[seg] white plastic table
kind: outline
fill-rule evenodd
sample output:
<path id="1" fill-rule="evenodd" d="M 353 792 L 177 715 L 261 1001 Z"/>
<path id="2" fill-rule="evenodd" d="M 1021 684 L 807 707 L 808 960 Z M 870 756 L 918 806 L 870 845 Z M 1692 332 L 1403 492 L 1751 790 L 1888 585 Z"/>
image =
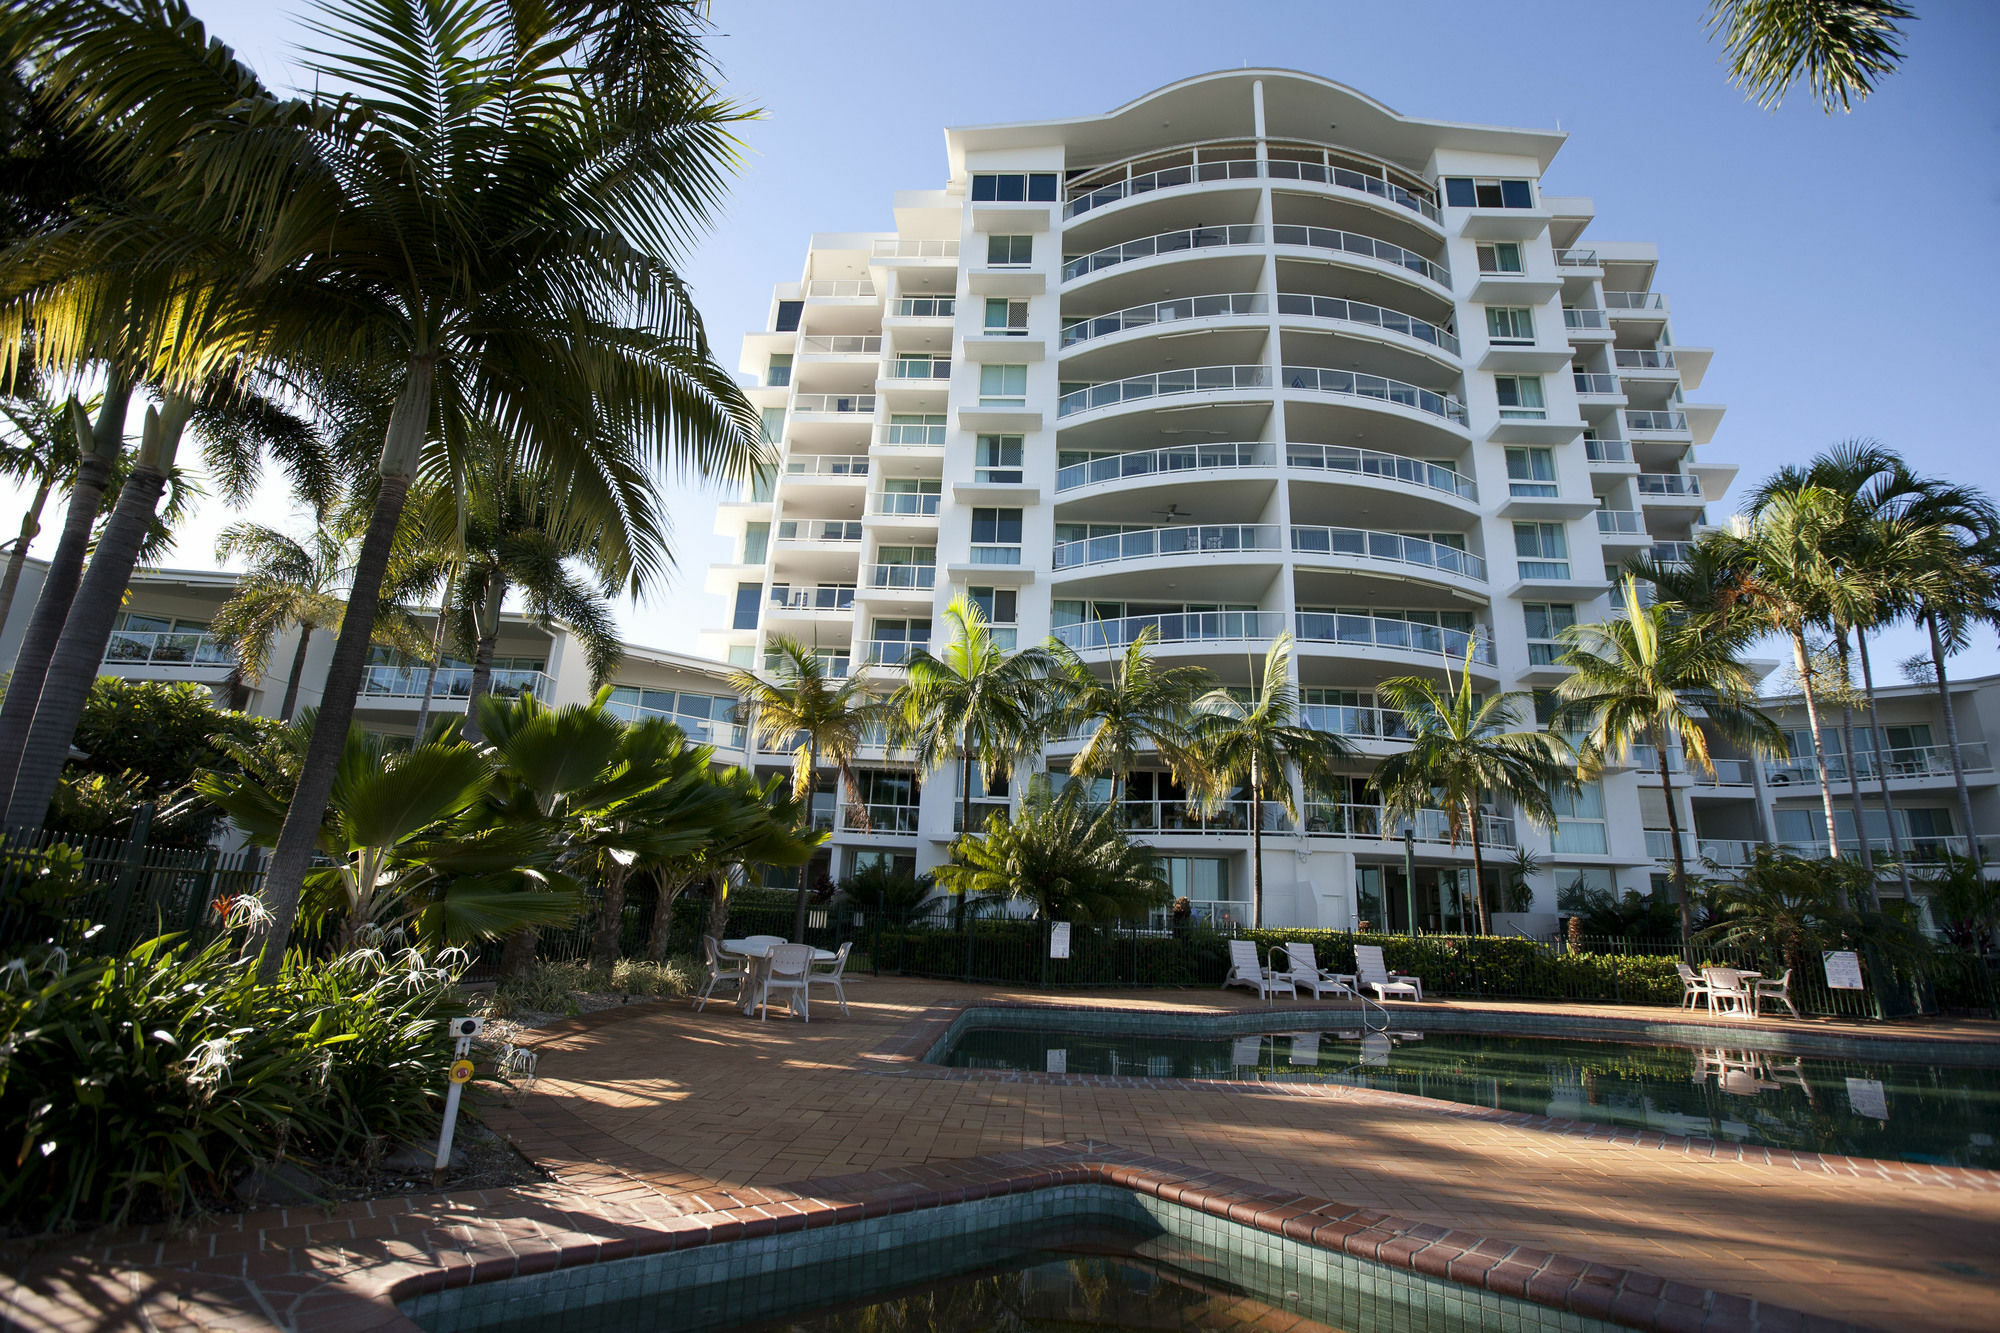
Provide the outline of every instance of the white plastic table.
<path id="1" fill-rule="evenodd" d="M 720 944 L 720 952 L 743 958 L 750 962 L 749 975 L 743 988 L 741 1011 L 747 1016 L 755 1013 L 769 966 L 771 949 L 786 942 L 781 940 L 774 943 L 753 943 L 747 938 L 725 939 Z M 839 957 L 836 953 L 814 947 L 813 964 L 834 962 Z"/>

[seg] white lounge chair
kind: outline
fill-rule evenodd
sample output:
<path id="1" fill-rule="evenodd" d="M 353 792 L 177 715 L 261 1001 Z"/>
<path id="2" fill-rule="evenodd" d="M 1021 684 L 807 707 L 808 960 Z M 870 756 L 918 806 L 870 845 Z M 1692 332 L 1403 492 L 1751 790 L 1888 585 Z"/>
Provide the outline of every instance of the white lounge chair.
<path id="1" fill-rule="evenodd" d="M 733 966 L 725 966 L 716 939 L 705 935 L 702 937 L 703 959 L 707 974 L 695 1003 L 697 1011 L 702 1010 L 716 987 L 726 983 L 736 988 L 738 995 L 742 995 L 749 973 L 740 960 Z"/>
<path id="2" fill-rule="evenodd" d="M 1753 1011 L 1761 1012 L 1766 1000 L 1774 1000 L 1784 1005 L 1794 1018 L 1801 1017 L 1789 993 L 1793 970 L 1788 967 L 1781 977 L 1775 981 L 1759 978 L 1752 981 L 1753 999 Z"/>
<path id="3" fill-rule="evenodd" d="M 1707 979 L 1696 971 L 1688 964 L 1683 962 L 1676 965 L 1678 974 L 1684 985 L 1683 1008 L 1697 1008 L 1703 1004 L 1711 988 Z"/>
<path id="4" fill-rule="evenodd" d="M 1311 943 L 1288 942 L 1281 953 L 1275 949 L 1271 954 L 1272 970 L 1290 980 L 1297 989 L 1310 991 L 1316 999 L 1327 993 L 1354 995 L 1354 977 L 1326 972 L 1317 965 L 1314 947 Z"/>
<path id="5" fill-rule="evenodd" d="M 1360 990 L 1373 990 L 1378 1000 L 1386 1000 L 1392 996 L 1398 996 L 1415 1001 L 1422 1001 L 1422 983 L 1420 978 L 1404 974 L 1390 972 L 1386 967 L 1380 945 L 1356 945 L 1357 974 Z"/>
<path id="6" fill-rule="evenodd" d="M 850 942 L 841 944 L 832 963 L 816 963 L 807 975 L 806 983 L 808 991 L 814 986 L 824 986 L 831 987 L 837 998 L 843 1018 L 848 1012 L 843 983 L 844 968 L 852 946 Z"/>
<path id="7" fill-rule="evenodd" d="M 809 1022 L 809 1000 L 807 989 L 815 951 L 811 945 L 781 943 L 770 947 L 759 992 L 760 1021 L 767 1021 L 769 1005 L 774 991 L 785 992 L 788 1011 Z"/>
<path id="8" fill-rule="evenodd" d="M 1231 966 L 1222 987 L 1243 986 L 1252 989 L 1262 998 L 1267 999 L 1281 991 L 1296 997 L 1296 987 L 1288 976 L 1281 976 L 1260 961 L 1255 943 L 1249 940 L 1233 939 L 1229 942 Z"/>

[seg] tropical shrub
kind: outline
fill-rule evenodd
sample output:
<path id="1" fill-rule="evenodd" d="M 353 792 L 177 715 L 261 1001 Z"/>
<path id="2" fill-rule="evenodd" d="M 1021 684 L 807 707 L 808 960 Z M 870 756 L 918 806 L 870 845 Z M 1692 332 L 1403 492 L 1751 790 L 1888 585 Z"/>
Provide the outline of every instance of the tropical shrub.
<path id="1" fill-rule="evenodd" d="M 936 881 L 955 895 L 1026 899 L 1043 918 L 1076 921 L 1135 920 L 1168 903 L 1170 891 L 1152 850 L 1128 838 L 1112 808 L 1093 804 L 1082 784 L 1072 780 L 1055 794 L 1045 777 L 1031 781 L 1019 811 L 990 816 L 984 837 L 961 836 L 952 846 L 950 862 L 936 870 Z"/>
<path id="2" fill-rule="evenodd" d="M 581 962 L 537 962 L 522 973 L 504 980 L 495 990 L 490 1012 L 503 1016 L 527 1011 L 570 1014 L 579 1012 L 576 996 L 586 994 L 618 994 L 659 998 L 679 998 L 691 993 L 699 987 L 701 974 L 698 961 L 688 956 L 657 963 L 643 960 L 621 959 L 608 968 Z"/>
<path id="3" fill-rule="evenodd" d="M 1978 862 L 1968 857 L 1949 856 L 1945 864 L 1921 881 L 1935 924 L 1954 948 L 1970 953 L 1981 953 L 1991 948 L 2000 932 L 2000 886 L 1986 876 Z"/>
<path id="4" fill-rule="evenodd" d="M 318 963 L 290 954 L 273 985 L 262 985 L 226 937 L 204 945 L 165 935 L 117 957 L 69 957 L 57 949 L 9 964 L 0 993 L 0 1110 L 10 1169 L 0 1180 L 0 1224 L 30 1232 L 180 1215 L 222 1202 L 244 1171 L 287 1160 L 312 1173 L 370 1159 L 387 1142 L 434 1134 L 452 1048 L 442 1024 L 452 1011 L 453 972 L 409 950 L 393 959 L 367 949 Z"/>
<path id="5" fill-rule="evenodd" d="M 839 885 L 840 892 L 851 906 L 866 913 L 906 914 L 923 902 L 935 891 L 936 881 L 932 875 L 900 872 L 880 861 L 851 872 Z"/>

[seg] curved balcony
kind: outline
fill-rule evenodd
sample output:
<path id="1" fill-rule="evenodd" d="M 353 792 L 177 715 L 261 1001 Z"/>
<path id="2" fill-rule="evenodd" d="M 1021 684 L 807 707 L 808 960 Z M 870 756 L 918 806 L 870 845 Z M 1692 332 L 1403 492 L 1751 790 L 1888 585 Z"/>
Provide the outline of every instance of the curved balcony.
<path id="1" fill-rule="evenodd" d="M 1290 467 L 1374 477 L 1441 492 L 1476 505 L 1478 497 L 1476 484 L 1468 477 L 1442 465 L 1394 454 L 1345 446 L 1293 443 L 1287 445 L 1287 462 Z"/>
<path id="2" fill-rule="evenodd" d="M 1330 250 L 1372 259 L 1420 276 L 1449 293 L 1451 278 L 1448 270 L 1423 256 L 1398 245 L 1361 234 L 1336 229 L 1294 224 L 1276 224 L 1271 228 L 1273 242 L 1278 245 Z"/>
<path id="3" fill-rule="evenodd" d="M 1301 706 L 1301 715 L 1304 725 L 1313 730 L 1345 737 L 1384 740 L 1408 740 L 1409 734 L 1406 717 L 1399 711 L 1374 707 L 1306 704 Z"/>
<path id="4" fill-rule="evenodd" d="M 1451 332 L 1429 322 L 1399 311 L 1358 301 L 1299 293 L 1280 293 L 1276 299 L 1280 315 L 1296 315 L 1378 329 L 1432 345 L 1457 358 L 1461 352 L 1459 341 Z"/>
<path id="5" fill-rule="evenodd" d="M 1105 457 L 1063 467 L 1057 471 L 1055 489 L 1059 493 L 1085 486 L 1132 478 L 1226 469 L 1275 468 L 1277 447 L 1269 441 L 1172 446 Z"/>
<path id="6" fill-rule="evenodd" d="M 1495 663 L 1491 643 L 1481 631 L 1467 632 L 1393 618 L 1335 612 L 1303 611 L 1296 613 L 1295 638 L 1302 643 L 1328 643 L 1436 654 L 1463 662 L 1469 647 L 1475 662 L 1490 666 Z"/>
<path id="7" fill-rule="evenodd" d="M 1128 262 L 1164 255 L 1204 249 L 1262 244 L 1264 228 L 1255 224 L 1232 224 L 1223 226 L 1201 227 L 1168 232 L 1121 243 L 1092 253 L 1065 260 L 1061 276 L 1065 282 Z"/>
<path id="8" fill-rule="evenodd" d="M 1460 828 L 1454 838 L 1452 816 L 1446 811 L 1435 809 L 1418 810 L 1414 821 L 1387 815 L 1381 806 L 1357 804 L 1308 803 L 1304 810 L 1307 834 L 1400 840 L 1407 830 L 1418 844 L 1442 844 L 1470 854 L 1470 828 Z M 1483 848 L 1512 848 L 1516 843 L 1515 822 L 1506 816 L 1480 815 L 1480 841 Z"/>
<path id="9" fill-rule="evenodd" d="M 1092 210 L 1142 194 L 1189 185 L 1240 179 L 1257 179 L 1261 174 L 1260 165 L 1255 158 L 1233 158 L 1196 162 L 1130 177 L 1071 194 L 1064 208 L 1063 217 L 1065 221 Z"/>
<path id="10" fill-rule="evenodd" d="M 1481 557 L 1442 544 L 1397 533 L 1355 528 L 1294 525 L 1291 530 L 1291 550 L 1300 555 L 1322 555 L 1416 567 L 1483 582 L 1487 579 L 1487 564 Z"/>
<path id="11" fill-rule="evenodd" d="M 1245 552 L 1278 552 L 1283 549 L 1282 528 L 1269 524 L 1224 524 L 1142 529 L 1055 545 L 1052 564 L 1054 571 L 1161 557 L 1190 556 L 1214 556 Z"/>
<path id="12" fill-rule="evenodd" d="M 1442 226 L 1440 211 L 1433 201 L 1384 179 L 1333 164 L 1329 161 L 1318 163 L 1273 158 L 1268 165 L 1268 175 L 1275 180 L 1297 180 L 1368 195 L 1377 201 L 1391 203 L 1418 214 L 1435 225 Z"/>
<path id="13" fill-rule="evenodd" d="M 1218 392 L 1270 387 L 1270 368 L 1261 364 L 1192 368 L 1131 377 L 1095 385 L 1060 396 L 1056 413 L 1059 418 L 1118 404 L 1178 394 Z"/>
<path id="14" fill-rule="evenodd" d="M 1234 643 L 1244 641 L 1267 642 L 1283 631 L 1284 615 L 1278 612 L 1216 611 L 1166 614 L 1080 622 L 1056 627 L 1053 637 L 1077 651 L 1124 649 L 1148 628 L 1157 631 L 1158 644 Z"/>
<path id="15" fill-rule="evenodd" d="M 1466 407 L 1455 398 L 1405 382 L 1381 376 L 1309 366 L 1286 366 L 1282 368 L 1282 386 L 1287 389 L 1339 395 L 1390 403 L 1416 410 L 1463 427 L 1467 424 Z"/>
<path id="16" fill-rule="evenodd" d="M 1264 314 L 1268 309 L 1264 296 L 1258 293 L 1234 293 L 1192 297 L 1137 306 L 1072 322 L 1061 329 L 1061 347 L 1065 349 L 1090 340 L 1153 325 L 1195 319 Z"/>

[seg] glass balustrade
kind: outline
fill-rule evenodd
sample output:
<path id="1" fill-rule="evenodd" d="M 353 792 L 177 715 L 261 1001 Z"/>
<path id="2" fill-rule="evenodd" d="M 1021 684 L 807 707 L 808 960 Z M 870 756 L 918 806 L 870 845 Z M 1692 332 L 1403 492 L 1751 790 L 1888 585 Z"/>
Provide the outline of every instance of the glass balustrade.
<path id="1" fill-rule="evenodd" d="M 1687 433 L 1688 428 L 1686 416 L 1683 412 L 1658 410 L 1628 410 L 1623 414 L 1627 430 L 1637 431 Z"/>
<path id="2" fill-rule="evenodd" d="M 1294 525 L 1291 530 L 1291 550 L 1301 555 L 1328 555 L 1435 569 L 1440 572 L 1485 581 L 1488 567 L 1482 557 L 1433 541 L 1392 532 L 1351 528 Z"/>
<path id="3" fill-rule="evenodd" d="M 1068 198 L 1064 211 L 1065 220 L 1121 200 L 1154 191 L 1199 183 L 1238 179 L 1255 179 L 1259 174 L 1259 164 L 1253 157 L 1196 162 L 1131 176 L 1124 179 L 1067 192 Z"/>
<path id="4" fill-rule="evenodd" d="M 1643 535 L 1646 530 L 1644 516 L 1640 511 L 1628 511 L 1601 509 L 1596 512 L 1598 530 L 1603 535 Z"/>
<path id="5" fill-rule="evenodd" d="M 871 513 L 880 516 L 920 517 L 933 517 L 938 513 L 941 497 L 939 493 L 887 492 L 876 492 L 871 498 Z"/>
<path id="6" fill-rule="evenodd" d="M 1062 395 L 1058 402 L 1058 417 L 1117 404 L 1179 394 L 1213 392 L 1270 387 L 1269 367 L 1258 365 L 1204 367 L 1161 372 L 1097 384 Z"/>
<path id="7" fill-rule="evenodd" d="M 1651 370 L 1676 368 L 1675 356 L 1671 350 L 1637 349 L 1613 349 L 1614 364 L 1621 369 L 1642 369 Z"/>
<path id="8" fill-rule="evenodd" d="M 1056 490 L 1060 492 L 1087 485 L 1134 477 L 1228 468 L 1275 467 L 1275 444 L 1247 442 L 1172 446 L 1108 456 L 1062 467 L 1056 474 Z"/>
<path id="9" fill-rule="evenodd" d="M 890 365 L 890 378 L 900 380 L 949 380 L 953 363 L 947 358 L 926 359 L 922 358 L 899 358 Z"/>
<path id="10" fill-rule="evenodd" d="M 366 697 L 422 698 L 431 674 L 426 667 L 405 665 L 377 665 L 365 668 L 362 693 Z M 529 694 L 545 700 L 553 696 L 552 681 L 541 671 L 511 668 L 494 668 L 490 674 L 489 692 L 495 696 L 509 697 Z M 463 700 L 470 696 L 474 668 L 468 666 L 439 667 L 429 688 L 433 700 Z"/>
<path id="11" fill-rule="evenodd" d="M 800 351 L 807 354 L 828 355 L 850 355 L 879 354 L 882 341 L 880 335 L 807 335 L 800 338 Z"/>
<path id="12" fill-rule="evenodd" d="M 768 607 L 790 611 L 846 611 L 852 608 L 855 590 L 851 585 L 819 585 L 808 587 L 772 587 L 767 602 Z"/>
<path id="13" fill-rule="evenodd" d="M 943 239 L 898 239 L 880 238 L 873 242 L 871 254 L 877 258 L 956 258 L 960 252 L 960 242 L 957 238 Z"/>
<path id="14" fill-rule="evenodd" d="M 1058 571 L 1082 566 L 1161 557 L 1273 551 L 1281 550 L 1281 530 L 1275 525 L 1199 525 L 1141 529 L 1059 544 L 1053 549 L 1053 568 Z"/>
<path id="15" fill-rule="evenodd" d="M 894 317 L 925 319 L 947 319 L 955 316 L 955 296 L 906 296 L 898 299 L 889 312 Z"/>
<path id="16" fill-rule="evenodd" d="M 865 478 L 869 471 L 869 459 L 867 455 L 793 455 L 785 461 L 785 475 L 794 477 L 807 476 L 816 477 Z"/>
<path id="17" fill-rule="evenodd" d="M 1275 244 L 1335 251 L 1374 259 L 1418 274 L 1449 290 L 1451 279 L 1448 270 L 1415 252 L 1365 235 L 1329 228 L 1285 224 L 1272 227 L 1272 239 Z"/>
<path id="18" fill-rule="evenodd" d="M 795 394 L 792 404 L 795 413 L 873 414 L 876 404 L 875 394 L 837 395 L 839 394 Z"/>
<path id="19" fill-rule="evenodd" d="M 900 589 L 925 590 L 935 587 L 936 569 L 934 565 L 896 564 L 875 564 L 870 569 L 869 584 L 870 588 L 890 590 Z"/>
<path id="20" fill-rule="evenodd" d="M 103 658 L 104 662 L 128 665 L 180 665 L 229 667 L 234 664 L 234 655 L 206 632 L 117 630 L 112 632 L 107 642 Z"/>
<path id="21" fill-rule="evenodd" d="M 1345 446 L 1292 443 L 1287 446 L 1287 463 L 1292 467 L 1364 475 L 1442 491 L 1469 501 L 1477 501 L 1477 487 L 1471 479 L 1443 465 L 1393 454 Z"/>
<path id="22" fill-rule="evenodd" d="M 1246 640 L 1267 641 L 1283 631 L 1283 613 L 1248 611 L 1213 611 L 1176 613 L 1079 622 L 1055 627 L 1054 638 L 1078 650 L 1123 649 L 1149 628 L 1154 631 L 1160 644 L 1172 644 Z"/>
<path id="23" fill-rule="evenodd" d="M 1654 542 L 1649 548 L 1648 557 L 1654 564 L 1667 566 L 1688 564 L 1694 543 L 1680 541 Z"/>
<path id="24" fill-rule="evenodd" d="M 1563 307 L 1563 316 L 1566 329 L 1579 330 L 1608 330 L 1606 312 L 1600 309 Z"/>
<path id="25" fill-rule="evenodd" d="M 1556 264 L 1565 267 L 1596 267 L 1599 263 L 1599 256 L 1595 250 L 1580 248 L 1558 249 L 1555 253 Z"/>
<path id="26" fill-rule="evenodd" d="M 1605 373 L 1573 372 L 1574 387 L 1578 394 L 1592 396 L 1620 396 L 1622 392 L 1618 377 L 1612 374 Z"/>
<path id="27" fill-rule="evenodd" d="M 1611 310 L 1664 310 L 1665 300 L 1662 293 L 1615 291 L 1608 290 L 1603 293 L 1605 308 Z"/>
<path id="28" fill-rule="evenodd" d="M 1409 732 L 1406 719 L 1400 712 L 1363 706 L 1315 705 L 1302 705 L 1301 713 L 1305 725 L 1314 730 L 1335 735 L 1373 739 L 1408 740 Z"/>
<path id="29" fill-rule="evenodd" d="M 786 520 L 779 524 L 778 538 L 782 541 L 817 542 L 860 542 L 862 538 L 862 525 L 859 521 L 821 520 Z"/>
<path id="30" fill-rule="evenodd" d="M 1194 319 L 1266 313 L 1267 307 L 1264 295 L 1257 293 L 1236 293 L 1192 297 L 1137 306 L 1068 323 L 1061 331 L 1061 346 L 1066 347 L 1133 329 Z"/>
<path id="31" fill-rule="evenodd" d="M 1629 463 L 1632 457 L 1625 441 L 1586 438 L 1584 442 L 1587 461 L 1595 463 Z"/>
<path id="32" fill-rule="evenodd" d="M 1319 163 L 1274 159 L 1267 165 L 1271 178 L 1301 180 L 1369 194 L 1420 214 L 1434 223 L 1441 223 L 1440 213 L 1434 201 L 1387 180 L 1325 161 Z"/>
<path id="33" fill-rule="evenodd" d="M 1390 617 L 1336 612 L 1304 611 L 1296 613 L 1296 638 L 1301 642 L 1325 643 L 1386 648 L 1437 654 L 1463 661 L 1470 649 L 1472 660 L 1490 665 L 1494 662 L 1492 644 L 1481 629 L 1469 632 Z"/>
<path id="34" fill-rule="evenodd" d="M 1635 479 L 1638 493 L 1644 496 L 1664 496 L 1701 498 L 1702 494 L 1699 479 L 1693 475 L 1641 473 Z"/>
<path id="35" fill-rule="evenodd" d="M 1460 343 L 1453 333 L 1429 322 L 1395 310 L 1358 301 L 1299 293 L 1279 293 L 1277 300 L 1279 313 L 1303 316 L 1379 328 L 1437 346 L 1455 356 L 1460 353 Z"/>
<path id="36" fill-rule="evenodd" d="M 868 280 L 823 280 L 805 283 L 805 294 L 807 298 L 836 299 L 873 298 L 876 294 L 874 286 Z"/>
<path id="37" fill-rule="evenodd" d="M 1458 400 L 1402 381 L 1349 371 L 1306 366 L 1284 366 L 1281 371 L 1283 388 L 1334 394 L 1388 402 L 1407 407 L 1463 425 L 1467 422 L 1466 408 Z"/>
<path id="38" fill-rule="evenodd" d="M 1220 247 L 1255 245 L 1263 243 L 1263 227 L 1253 224 L 1233 224 L 1224 226 L 1200 227 L 1163 233 L 1133 240 L 1065 260 L 1062 273 L 1063 280 L 1067 281 L 1128 262 L 1168 254 Z"/>

